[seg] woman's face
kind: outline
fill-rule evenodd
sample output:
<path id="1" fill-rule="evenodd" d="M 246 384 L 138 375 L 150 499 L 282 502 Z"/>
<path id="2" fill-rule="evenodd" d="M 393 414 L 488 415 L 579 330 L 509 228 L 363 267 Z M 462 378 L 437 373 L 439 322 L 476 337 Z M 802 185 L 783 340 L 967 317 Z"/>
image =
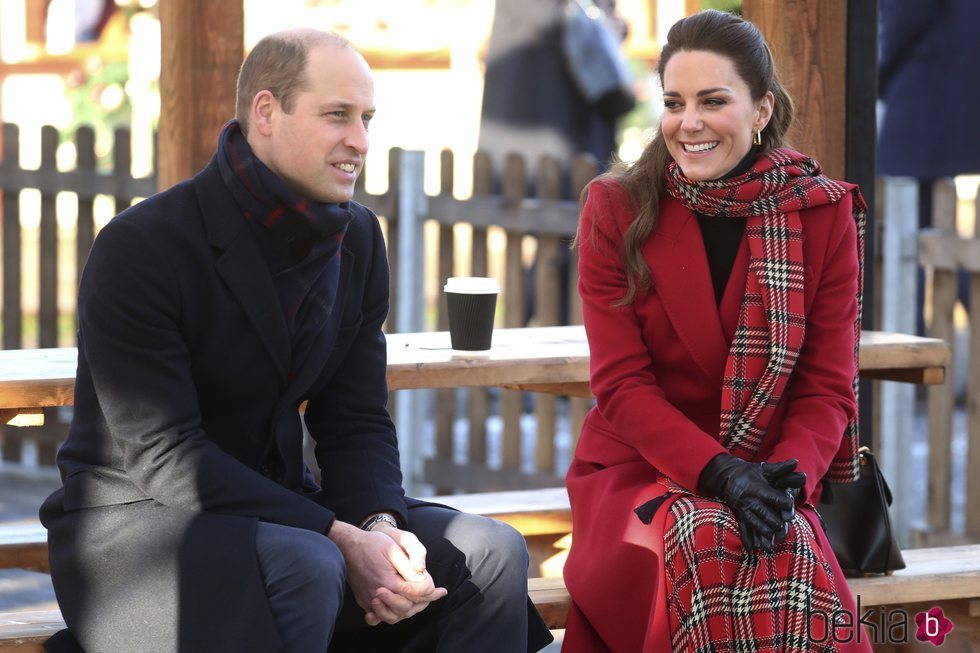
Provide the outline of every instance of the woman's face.
<path id="1" fill-rule="evenodd" d="M 773 96 L 770 92 L 758 102 L 753 100 L 748 86 L 736 71 L 733 62 L 727 57 L 709 51 L 678 51 L 668 61 L 663 72 L 664 112 L 661 119 L 661 129 L 669 152 L 687 178 L 698 182 L 720 178 L 733 169 L 750 150 L 754 134 L 766 126 L 772 114 Z"/>

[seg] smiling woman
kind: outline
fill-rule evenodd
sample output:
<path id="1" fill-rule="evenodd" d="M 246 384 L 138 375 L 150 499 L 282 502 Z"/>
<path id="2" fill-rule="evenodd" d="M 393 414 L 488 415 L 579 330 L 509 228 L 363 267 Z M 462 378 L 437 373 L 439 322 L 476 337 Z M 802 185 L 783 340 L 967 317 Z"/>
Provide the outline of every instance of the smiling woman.
<path id="1" fill-rule="evenodd" d="M 650 653 L 669 650 L 869 651 L 866 641 L 828 644 L 809 638 L 804 604 L 826 612 L 855 611 L 854 602 L 813 506 L 825 480 L 851 480 L 857 468 L 856 382 L 865 204 L 856 186 L 825 178 L 818 163 L 783 143 L 794 109 L 776 75 L 770 51 L 753 23 L 710 9 L 678 21 L 669 32 L 658 70 L 664 90 L 664 112 L 659 130 L 634 165 L 619 164 L 587 188 L 578 235 L 580 290 L 591 358 L 590 385 L 597 403 L 586 419 L 566 481 L 576 530 L 564 573 L 571 601 L 563 652 L 623 651 Z"/>
<path id="2" fill-rule="evenodd" d="M 749 151 L 754 140 L 761 142 L 761 133 L 771 118 L 774 98 L 771 92 L 765 93 L 761 99 L 754 99 L 748 86 L 737 73 L 731 59 L 709 51 L 682 51 L 671 57 L 664 69 L 664 110 L 661 120 L 661 130 L 669 153 L 689 179 L 701 181 L 719 178 L 734 168 Z"/>

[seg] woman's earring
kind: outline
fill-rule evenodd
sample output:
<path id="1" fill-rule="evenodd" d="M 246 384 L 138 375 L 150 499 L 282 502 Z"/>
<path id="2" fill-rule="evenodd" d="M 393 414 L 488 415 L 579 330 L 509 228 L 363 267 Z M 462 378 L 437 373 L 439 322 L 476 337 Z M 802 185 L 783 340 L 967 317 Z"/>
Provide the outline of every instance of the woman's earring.
<path id="1" fill-rule="evenodd" d="M 753 144 L 756 145 L 762 145 L 761 130 L 756 130 L 756 132 L 753 138 Z"/>

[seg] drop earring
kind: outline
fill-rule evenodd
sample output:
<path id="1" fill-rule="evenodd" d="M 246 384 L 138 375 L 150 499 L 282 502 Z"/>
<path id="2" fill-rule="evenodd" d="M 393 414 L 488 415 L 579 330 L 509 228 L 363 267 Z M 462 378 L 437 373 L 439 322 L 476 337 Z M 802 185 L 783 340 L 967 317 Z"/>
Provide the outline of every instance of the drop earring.
<path id="1" fill-rule="evenodd" d="M 755 134 L 753 138 L 753 144 L 756 145 L 762 145 L 761 130 L 756 130 Z"/>

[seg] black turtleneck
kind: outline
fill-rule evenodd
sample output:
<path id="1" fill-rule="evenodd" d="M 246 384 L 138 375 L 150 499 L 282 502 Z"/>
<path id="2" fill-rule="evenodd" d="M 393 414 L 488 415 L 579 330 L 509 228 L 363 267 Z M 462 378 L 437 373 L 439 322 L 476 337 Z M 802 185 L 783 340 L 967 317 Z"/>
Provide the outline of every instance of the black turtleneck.
<path id="1" fill-rule="evenodd" d="M 705 249 L 715 295 L 716 305 L 720 305 L 745 229 L 746 220 L 737 218 L 722 218 L 698 213 L 697 217 Z M 718 179 L 726 179 L 740 175 L 749 170 L 758 157 L 757 147 L 752 147 L 746 156 L 728 173 Z"/>

